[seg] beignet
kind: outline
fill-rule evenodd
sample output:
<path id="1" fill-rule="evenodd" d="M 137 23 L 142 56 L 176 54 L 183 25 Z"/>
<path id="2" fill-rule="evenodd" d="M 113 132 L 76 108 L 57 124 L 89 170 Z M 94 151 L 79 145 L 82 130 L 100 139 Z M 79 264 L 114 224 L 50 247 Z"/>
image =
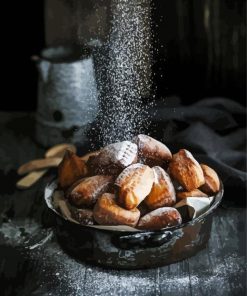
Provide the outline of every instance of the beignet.
<path id="1" fill-rule="evenodd" d="M 174 154 L 170 163 L 169 164 L 169 171 L 172 177 L 173 178 L 179 182 L 182 186 L 182 187 L 188 191 L 192 191 L 192 190 L 196 189 L 205 183 L 205 181 L 202 169 L 198 162 L 195 159 L 190 152 L 184 149 L 180 149 L 178 153 Z"/>
<path id="2" fill-rule="evenodd" d="M 200 187 L 201 190 L 206 193 L 210 195 L 210 194 L 214 194 L 218 192 L 220 189 L 220 183 L 219 178 L 217 174 L 213 169 L 208 166 L 204 164 L 201 164 L 201 168 L 202 168 L 205 180 L 205 184 Z"/>
<path id="3" fill-rule="evenodd" d="M 77 182 L 70 188 L 66 194 L 66 196 L 71 203 L 72 204 L 78 207 L 92 207 L 96 202 L 99 196 L 100 196 L 108 190 L 110 186 L 113 181 L 113 177 L 111 176 L 101 175 L 98 175 L 94 176 L 82 179 Z"/>
<path id="4" fill-rule="evenodd" d="M 132 140 L 137 144 L 138 148 L 138 156 L 143 163 L 148 165 L 152 167 L 153 166 L 158 165 L 156 166 L 161 166 L 172 159 L 172 155 L 170 151 L 167 146 L 151 137 L 143 134 L 141 134 Z"/>
<path id="5" fill-rule="evenodd" d="M 145 198 L 151 191 L 154 179 L 154 174 L 152 169 L 146 165 L 134 164 L 123 171 L 118 177 L 115 182 L 116 193 L 118 196 L 118 203 L 126 209 L 130 210 L 137 207 Z"/>
<path id="6" fill-rule="evenodd" d="M 144 201 L 148 208 L 152 210 L 161 207 L 168 207 L 173 205 L 176 201 L 176 196 L 174 187 L 169 175 L 162 168 L 158 166 L 156 166 L 152 168 L 154 173 L 154 181 L 151 192 L 149 194 L 145 199 Z"/>
<path id="7" fill-rule="evenodd" d="M 68 149 L 65 153 L 65 154 L 61 163 L 59 164 L 58 169 L 58 179 L 59 187 L 64 190 L 68 188 L 79 179 L 84 177 L 87 173 L 87 168 L 85 162 L 79 158 L 76 154 L 69 150 Z"/>
<path id="8" fill-rule="evenodd" d="M 127 210 L 119 206 L 116 201 L 116 197 L 112 194 L 108 193 L 104 193 L 98 200 L 94 208 L 93 213 L 94 218 L 96 222 L 102 225 L 126 225 L 135 227 L 139 219 L 140 215 L 140 211 L 136 208 L 131 210 Z"/>
<path id="9" fill-rule="evenodd" d="M 163 207 L 152 211 L 149 213 L 140 218 L 137 228 L 142 229 L 155 230 L 167 227 L 175 226 L 180 224 L 182 223 L 182 219 L 180 214 L 175 208 L 171 207 Z"/>
<path id="10" fill-rule="evenodd" d="M 90 172 L 94 174 L 104 174 L 117 175 L 125 168 L 132 164 L 137 162 L 137 145 L 129 141 L 125 141 L 111 144 L 103 148 L 97 156 L 90 160 Z"/>

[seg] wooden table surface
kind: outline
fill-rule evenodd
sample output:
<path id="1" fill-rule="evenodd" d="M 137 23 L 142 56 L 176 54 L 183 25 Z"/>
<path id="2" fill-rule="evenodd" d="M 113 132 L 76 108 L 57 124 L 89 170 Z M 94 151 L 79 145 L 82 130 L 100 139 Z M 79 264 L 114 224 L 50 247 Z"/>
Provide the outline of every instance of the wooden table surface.
<path id="1" fill-rule="evenodd" d="M 211 236 L 207 248 L 203 250 L 193 257 L 178 263 L 154 269 L 128 271 L 111 270 L 93 266 L 78 262 L 68 256 L 59 246 L 54 235 L 52 226 L 54 222 L 47 210 L 42 198 L 44 186 L 51 176 L 47 174 L 41 181 L 30 189 L 25 191 L 17 190 L 14 185 L 18 179 L 16 168 L 21 164 L 29 160 L 43 156 L 44 150 L 36 144 L 33 137 L 34 131 L 34 121 L 33 116 L 25 113 L 8 113 L 0 112 L 0 186 L 1 190 L 0 201 L 0 281 L 1 295 L 90 295 L 184 295 L 220 295 L 224 296 L 245 295 L 246 289 L 246 209 L 220 207 L 214 217 Z"/>

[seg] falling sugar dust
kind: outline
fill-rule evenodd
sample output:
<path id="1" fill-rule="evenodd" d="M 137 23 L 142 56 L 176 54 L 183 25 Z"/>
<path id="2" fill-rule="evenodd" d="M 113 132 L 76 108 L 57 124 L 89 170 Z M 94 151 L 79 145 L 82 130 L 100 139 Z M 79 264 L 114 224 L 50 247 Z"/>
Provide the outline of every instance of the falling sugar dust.
<path id="1" fill-rule="evenodd" d="M 98 122 L 99 138 L 103 145 L 132 138 L 135 134 L 143 132 L 146 130 L 150 122 L 148 110 L 153 104 L 151 98 L 147 103 L 143 104 L 142 99 L 150 97 L 151 81 L 151 41 L 150 0 L 111 0 L 111 29 L 107 40 L 104 44 L 100 46 L 95 54 L 95 68 L 98 84 L 100 107 L 100 111 L 98 117 Z"/>

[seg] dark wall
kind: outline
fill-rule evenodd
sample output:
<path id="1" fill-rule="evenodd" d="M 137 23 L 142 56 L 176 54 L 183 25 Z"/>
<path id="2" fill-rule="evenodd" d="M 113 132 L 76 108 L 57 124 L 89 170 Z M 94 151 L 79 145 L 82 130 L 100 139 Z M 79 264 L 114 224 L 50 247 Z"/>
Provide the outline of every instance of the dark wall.
<path id="1" fill-rule="evenodd" d="M 157 80 L 158 90 L 161 95 L 177 94 L 185 98 L 184 102 L 190 102 L 206 96 L 223 96 L 232 98 L 240 101 L 245 102 L 246 90 L 246 1 L 238 0 L 234 1 L 224 0 L 205 0 L 201 1 L 195 0 L 186 1 L 182 0 L 168 1 L 164 1 L 154 0 L 153 18 L 156 25 L 153 29 L 157 40 L 158 54 L 155 55 L 156 61 L 154 72 L 159 73 Z"/>
<path id="2" fill-rule="evenodd" d="M 43 4 L 43 0 L 37 0 L 33 1 L 3 1 L 1 4 L 1 11 L 2 15 L 1 20 L 1 48 L 2 52 L 1 57 L 1 66 L 3 78 L 1 91 L 0 110 L 34 110 L 36 106 L 37 88 L 37 72 L 32 61 L 30 59 L 31 55 L 38 53 L 44 45 L 44 35 Z"/>
<path id="3" fill-rule="evenodd" d="M 227 0 L 205 0 L 201 1 L 195 0 L 172 0 L 168 1 L 158 0 L 153 0 L 152 12 L 153 20 L 154 43 L 158 50 L 154 54 L 154 71 L 156 75 L 155 81 L 158 96 L 166 96 L 172 94 L 182 96 L 184 102 L 189 103 L 206 96 L 226 96 L 245 103 L 246 56 L 245 13 L 246 2 L 238 0 L 233 1 Z M 46 40 L 50 44 L 60 42 L 62 43 L 65 35 L 68 43 L 70 38 L 78 38 L 78 33 L 88 36 L 92 33 L 91 23 L 99 23 L 94 21 L 95 12 L 92 7 L 91 1 L 68 0 L 47 0 L 46 8 L 43 0 L 27 1 L 5 2 L 3 10 L 8 17 L 8 22 L 2 17 L 2 66 L 4 77 L 0 110 L 35 110 L 37 90 L 37 72 L 35 66 L 29 57 L 33 54 L 37 54 L 45 45 L 44 27 L 46 29 Z M 72 14 L 73 23 L 68 21 L 68 14 L 81 10 L 82 18 L 78 12 L 76 20 Z M 97 14 L 101 12 L 99 4 L 105 1 L 97 1 L 98 5 Z M 86 26 L 75 24 L 81 21 L 85 21 Z M 44 19 L 44 11 L 46 11 L 46 23 Z M 105 0 L 107 4 L 110 0 Z"/>

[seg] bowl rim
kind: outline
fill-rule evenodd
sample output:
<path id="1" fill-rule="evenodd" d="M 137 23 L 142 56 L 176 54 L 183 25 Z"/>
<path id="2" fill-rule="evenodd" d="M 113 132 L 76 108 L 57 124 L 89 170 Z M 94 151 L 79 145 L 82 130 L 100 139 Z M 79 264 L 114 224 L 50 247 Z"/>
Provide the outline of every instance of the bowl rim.
<path id="1" fill-rule="evenodd" d="M 214 196 L 214 201 L 210 206 L 208 210 L 199 216 L 191 220 L 178 225 L 159 229 L 155 230 L 136 229 L 136 231 L 130 231 L 126 230 L 126 231 L 107 229 L 96 228 L 89 225 L 85 225 L 71 221 L 58 212 L 51 203 L 50 199 L 54 192 L 57 188 L 57 178 L 53 178 L 50 182 L 46 184 L 44 191 L 44 197 L 47 207 L 60 218 L 67 222 L 80 227 L 97 231 L 101 231 L 115 233 L 115 234 L 120 233 L 123 235 L 134 235 L 140 233 L 144 234 L 155 233 L 164 233 L 167 231 L 173 231 L 179 229 L 199 223 L 206 217 L 215 211 L 221 202 L 223 197 L 224 191 L 224 186 L 222 181 L 220 179 L 220 189 Z M 48 197 L 47 190 L 51 191 Z"/>

